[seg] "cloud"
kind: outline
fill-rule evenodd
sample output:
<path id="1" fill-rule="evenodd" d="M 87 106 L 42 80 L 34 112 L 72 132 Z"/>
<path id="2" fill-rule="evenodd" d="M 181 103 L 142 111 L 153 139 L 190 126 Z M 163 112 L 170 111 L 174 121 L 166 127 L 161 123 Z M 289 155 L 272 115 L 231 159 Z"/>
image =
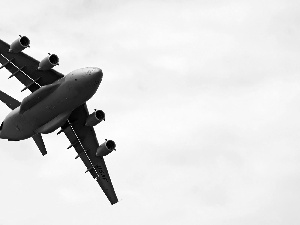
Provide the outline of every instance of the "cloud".
<path id="1" fill-rule="evenodd" d="M 75 213 L 78 224 L 88 219 L 92 222 L 99 219 L 99 209 L 101 208 L 101 223 L 146 223 L 165 223 L 171 221 L 175 224 L 187 223 L 194 224 L 248 224 L 271 222 L 275 224 L 296 224 L 299 220 L 296 210 L 298 203 L 299 189 L 298 142 L 299 118 L 299 75 L 298 57 L 299 41 L 297 1 L 175 1 L 75 1 L 38 3 L 18 1 L 4 5 L 0 17 L 1 39 L 11 42 L 20 34 L 26 34 L 32 41 L 31 48 L 25 52 L 40 60 L 50 51 L 59 55 L 61 63 L 57 70 L 66 74 L 76 68 L 88 66 L 100 66 L 104 72 L 104 79 L 96 95 L 88 103 L 89 109 L 98 108 L 106 111 L 107 121 L 95 128 L 100 142 L 107 137 L 116 140 L 117 151 L 105 159 L 117 193 L 122 202 L 112 208 L 95 182 L 82 174 L 84 170 L 82 162 L 74 160 L 76 153 L 66 149 L 68 143 L 64 136 L 44 135 L 49 154 L 47 159 L 42 158 L 35 145 L 29 141 L 17 143 L 2 143 L 1 169 L 4 186 L 1 198 L 5 203 L 1 210 L 5 213 L 19 202 L 28 203 L 23 209 L 24 213 L 37 212 L 36 224 L 47 218 L 54 223 L 66 223 Z M 19 93 L 23 86 L 14 80 L 5 81 L 9 73 L 1 71 L 1 89 L 20 100 L 30 93 Z M 4 107 L 0 114 L 2 118 L 10 111 Z M 5 224 L 11 218 L 9 214 L 2 219 Z M 27 196 L 17 187 L 23 185 Z M 50 212 L 54 215 L 51 219 L 45 212 Z M 10 187 L 15 187 L 12 195 Z"/>

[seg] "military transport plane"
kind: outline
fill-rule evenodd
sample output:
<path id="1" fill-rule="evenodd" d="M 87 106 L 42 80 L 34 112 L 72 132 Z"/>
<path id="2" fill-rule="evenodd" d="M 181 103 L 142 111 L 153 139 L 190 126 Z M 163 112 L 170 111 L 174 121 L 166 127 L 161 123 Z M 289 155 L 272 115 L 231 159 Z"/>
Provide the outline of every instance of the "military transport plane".
<path id="1" fill-rule="evenodd" d="M 43 156 L 47 153 L 41 134 L 51 133 L 57 129 L 61 128 L 58 134 L 64 132 L 71 144 L 68 148 L 74 147 L 78 155 L 75 159 L 80 158 L 87 168 L 86 172 L 89 172 L 98 183 L 111 203 L 115 205 L 118 201 L 103 157 L 115 150 L 116 145 L 114 141 L 106 139 L 100 146 L 93 127 L 105 119 L 105 113 L 101 110 L 95 110 L 93 113 L 89 114 L 86 103 L 95 93 L 99 86 L 103 75 L 101 69 L 93 67 L 78 69 L 65 76 L 51 68 L 59 64 L 59 59 L 57 55 L 48 53 L 49 55 L 40 62 L 27 55 L 22 52 L 25 48 L 29 47 L 30 41 L 26 36 L 21 36 L 10 45 L 0 39 L 0 62 L 2 65 L 0 69 L 5 68 L 12 73 L 9 78 L 15 77 L 25 86 L 22 91 L 29 89 L 32 93 L 20 102 L 0 90 L 0 100 L 6 104 L 12 110 L 5 118 L 0 127 L 0 138 L 12 141 L 19 141 L 32 137 Z"/>

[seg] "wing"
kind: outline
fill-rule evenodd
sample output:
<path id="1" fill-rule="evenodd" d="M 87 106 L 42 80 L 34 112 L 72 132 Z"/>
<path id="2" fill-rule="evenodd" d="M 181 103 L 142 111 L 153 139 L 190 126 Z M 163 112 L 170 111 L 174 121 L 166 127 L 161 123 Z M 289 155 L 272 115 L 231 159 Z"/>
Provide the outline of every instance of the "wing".
<path id="1" fill-rule="evenodd" d="M 32 93 L 40 87 L 45 85 L 50 84 L 64 76 L 62 74 L 52 69 L 43 71 L 37 69 L 39 64 L 38 61 L 22 52 L 18 53 L 10 53 L 9 51 L 10 45 L 0 39 L 0 63 L 4 66 L 0 67 L 0 69 L 4 67 L 12 73 L 11 77 L 15 76 L 21 83 L 25 85 L 25 87 L 22 91 L 28 88 Z"/>
<path id="2" fill-rule="evenodd" d="M 93 127 L 85 126 L 86 120 L 89 114 L 86 104 L 83 104 L 73 111 L 70 116 L 66 124 L 64 125 L 59 133 L 63 131 L 69 140 L 71 144 L 69 147 L 74 147 L 78 155 L 77 155 L 76 159 L 81 158 L 87 168 L 87 172 L 89 171 L 92 176 L 98 183 L 109 200 L 112 205 L 118 202 L 118 200 L 115 192 L 103 157 L 96 157 L 96 151 L 99 145 L 95 132 Z"/>

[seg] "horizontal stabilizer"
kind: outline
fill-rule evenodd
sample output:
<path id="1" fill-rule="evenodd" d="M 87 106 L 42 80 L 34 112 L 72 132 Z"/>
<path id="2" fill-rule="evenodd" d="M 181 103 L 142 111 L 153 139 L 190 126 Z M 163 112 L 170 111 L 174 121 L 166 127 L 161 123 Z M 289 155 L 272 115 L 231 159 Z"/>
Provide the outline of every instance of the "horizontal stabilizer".
<path id="1" fill-rule="evenodd" d="M 20 104 L 21 103 L 17 100 L 13 98 L 5 93 L 1 91 L 0 92 L 0 100 L 6 104 L 9 108 L 13 110 L 13 109 L 17 108 Z"/>
<path id="2" fill-rule="evenodd" d="M 33 138 L 39 149 L 43 156 L 47 154 L 47 152 L 42 138 L 41 134 L 37 134 L 33 136 Z"/>

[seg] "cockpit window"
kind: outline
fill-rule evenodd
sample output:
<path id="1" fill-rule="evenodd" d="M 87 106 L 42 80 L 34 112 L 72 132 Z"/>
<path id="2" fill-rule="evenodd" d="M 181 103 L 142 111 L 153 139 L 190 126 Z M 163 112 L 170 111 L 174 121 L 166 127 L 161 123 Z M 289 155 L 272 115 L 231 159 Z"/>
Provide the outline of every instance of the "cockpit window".
<path id="1" fill-rule="evenodd" d="M 1 131 L 3 127 L 3 125 L 4 121 L 3 123 L 2 121 L 0 128 Z"/>

